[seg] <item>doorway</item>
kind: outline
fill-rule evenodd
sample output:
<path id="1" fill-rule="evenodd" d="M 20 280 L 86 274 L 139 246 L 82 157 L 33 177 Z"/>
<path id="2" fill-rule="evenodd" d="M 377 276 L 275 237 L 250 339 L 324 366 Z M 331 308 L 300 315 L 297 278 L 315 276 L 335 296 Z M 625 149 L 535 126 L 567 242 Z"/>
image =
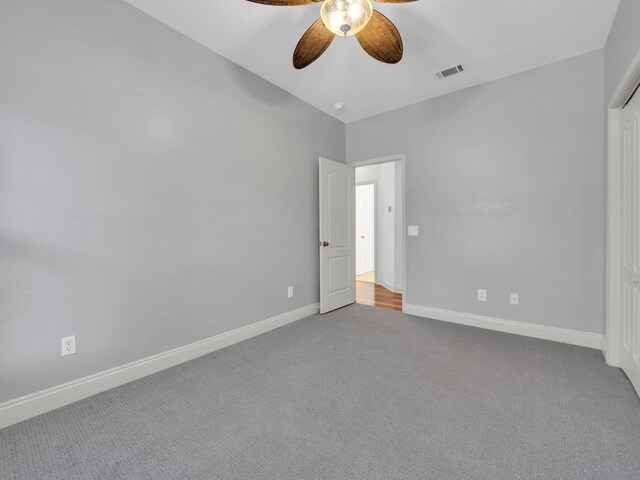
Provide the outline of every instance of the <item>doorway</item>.
<path id="1" fill-rule="evenodd" d="M 405 158 L 403 154 L 347 164 L 320 157 L 319 162 L 319 238 L 318 242 L 320 267 L 320 313 L 324 314 L 356 302 L 400 311 L 404 311 L 406 300 L 406 194 Z M 370 245 L 373 252 L 373 269 L 366 272 L 373 276 L 373 281 L 356 281 L 356 183 L 374 184 L 374 200 L 373 237 Z M 359 167 L 374 166 L 381 172 L 392 172 L 387 175 L 381 175 L 379 180 L 362 178 L 367 170 L 355 171 Z M 366 270 L 366 260 L 362 250 L 361 269 Z M 367 230 L 363 223 L 362 230 Z"/>
<path id="2" fill-rule="evenodd" d="M 404 156 L 388 157 L 355 163 L 356 199 L 356 303 L 403 311 L 404 268 Z"/>

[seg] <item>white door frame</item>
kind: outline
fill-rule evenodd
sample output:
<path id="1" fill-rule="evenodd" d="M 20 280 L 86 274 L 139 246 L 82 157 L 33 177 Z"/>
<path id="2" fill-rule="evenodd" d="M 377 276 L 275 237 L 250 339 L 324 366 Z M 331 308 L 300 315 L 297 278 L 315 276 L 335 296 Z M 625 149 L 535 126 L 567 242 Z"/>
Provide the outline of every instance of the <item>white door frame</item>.
<path id="1" fill-rule="evenodd" d="M 639 49 L 608 105 L 608 149 L 607 172 L 607 240 L 606 263 L 606 335 L 603 344 L 603 349 L 607 363 L 615 367 L 620 367 L 620 348 L 622 323 L 621 306 L 621 224 L 622 206 L 621 169 L 622 163 L 620 143 L 622 108 L 631 97 L 640 82 L 640 51 Z"/>
<path id="2" fill-rule="evenodd" d="M 369 185 L 373 185 L 374 192 L 373 215 L 374 245 L 374 257 L 373 261 L 374 273 L 374 284 L 377 280 L 377 268 L 376 268 L 378 260 L 378 229 L 377 208 L 377 204 L 378 194 L 377 190 L 378 188 L 376 180 L 369 180 L 371 181 L 356 182 L 356 188 L 359 186 Z"/>
<path id="3" fill-rule="evenodd" d="M 407 256 L 406 248 L 407 242 L 407 223 L 406 200 L 406 154 L 399 154 L 348 163 L 356 168 L 370 165 L 394 162 L 399 162 L 402 167 L 402 238 L 403 254 L 402 258 L 403 270 L 403 279 L 401 291 L 402 297 L 402 311 L 405 312 L 406 306 L 406 294 L 407 286 L 406 282 L 407 274 L 407 264 L 406 260 Z M 374 264 L 378 264 L 377 254 L 378 250 L 377 231 L 376 229 L 375 254 Z M 376 277 L 377 275 L 377 268 L 376 271 Z"/>

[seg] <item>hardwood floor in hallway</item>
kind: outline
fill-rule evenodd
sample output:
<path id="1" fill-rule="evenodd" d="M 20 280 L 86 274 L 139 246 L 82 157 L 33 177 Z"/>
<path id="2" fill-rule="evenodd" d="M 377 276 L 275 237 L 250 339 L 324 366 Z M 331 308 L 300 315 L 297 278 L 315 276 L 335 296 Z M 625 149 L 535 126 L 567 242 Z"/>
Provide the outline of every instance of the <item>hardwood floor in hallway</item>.
<path id="1" fill-rule="evenodd" d="M 402 311 L 402 294 L 393 292 L 377 284 L 356 280 L 356 303 L 385 308 L 398 311 Z"/>

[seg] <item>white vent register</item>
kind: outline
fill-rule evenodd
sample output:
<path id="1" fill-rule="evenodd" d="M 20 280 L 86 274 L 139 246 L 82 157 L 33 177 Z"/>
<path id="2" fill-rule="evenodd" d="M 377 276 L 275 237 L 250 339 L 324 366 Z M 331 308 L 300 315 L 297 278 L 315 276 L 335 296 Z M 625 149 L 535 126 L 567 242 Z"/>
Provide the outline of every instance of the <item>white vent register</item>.
<path id="1" fill-rule="evenodd" d="M 439 79 L 443 79 L 460 73 L 464 72 L 464 68 L 462 65 L 458 65 L 444 70 L 440 72 L 436 73 L 436 75 Z"/>

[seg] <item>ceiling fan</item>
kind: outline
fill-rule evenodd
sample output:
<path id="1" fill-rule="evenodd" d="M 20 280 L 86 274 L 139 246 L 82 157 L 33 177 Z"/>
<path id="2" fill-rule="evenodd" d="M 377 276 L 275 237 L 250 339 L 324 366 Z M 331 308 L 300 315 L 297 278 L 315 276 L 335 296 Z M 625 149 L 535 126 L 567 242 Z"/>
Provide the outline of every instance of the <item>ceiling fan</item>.
<path id="1" fill-rule="evenodd" d="M 321 56 L 336 36 L 355 36 L 362 47 L 370 56 L 379 61 L 392 64 L 398 63 L 403 57 L 403 46 L 401 37 L 395 25 L 384 15 L 373 9 L 371 0 L 247 0 L 254 3 L 278 6 L 295 6 L 322 3 L 321 10 L 321 18 L 314 22 L 301 38 L 296 47 L 293 56 L 293 64 L 296 69 L 303 69 Z M 417 0 L 373 0 L 382 3 L 409 3 Z"/>

